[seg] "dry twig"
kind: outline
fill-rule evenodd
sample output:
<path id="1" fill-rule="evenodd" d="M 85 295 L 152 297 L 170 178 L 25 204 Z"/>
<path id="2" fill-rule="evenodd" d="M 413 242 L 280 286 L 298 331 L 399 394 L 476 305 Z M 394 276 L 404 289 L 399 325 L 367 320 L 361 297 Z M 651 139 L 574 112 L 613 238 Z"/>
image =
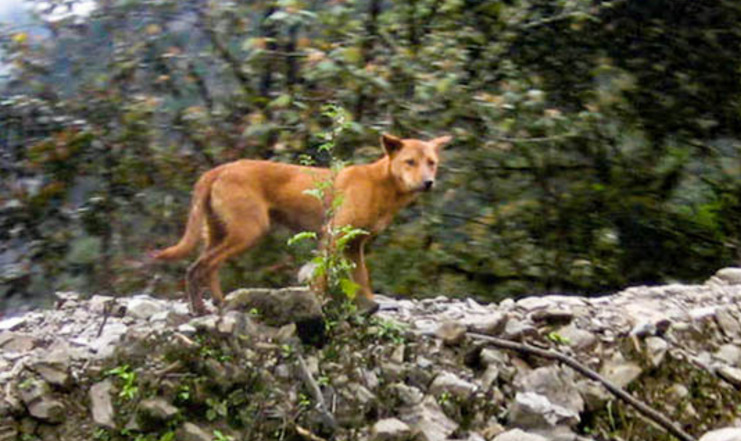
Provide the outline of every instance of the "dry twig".
<path id="1" fill-rule="evenodd" d="M 574 359 L 564 354 L 551 349 L 545 350 L 526 344 L 475 333 L 466 333 L 472 338 L 486 342 L 501 348 L 538 356 L 543 358 L 560 361 L 585 376 L 602 384 L 608 391 L 636 409 L 640 413 L 665 429 L 671 434 L 682 441 L 697 441 L 692 436 L 679 427 L 679 425 L 662 414 L 629 394 L 593 370 Z"/>

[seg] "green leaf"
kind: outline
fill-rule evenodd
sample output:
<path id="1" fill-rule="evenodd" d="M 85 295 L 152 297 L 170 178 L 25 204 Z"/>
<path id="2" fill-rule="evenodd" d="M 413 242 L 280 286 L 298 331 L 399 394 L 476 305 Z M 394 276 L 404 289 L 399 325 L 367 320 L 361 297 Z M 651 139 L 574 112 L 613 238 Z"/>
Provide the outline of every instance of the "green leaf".
<path id="1" fill-rule="evenodd" d="M 354 300 L 359 289 L 360 285 L 348 278 L 341 278 L 340 281 L 340 289 L 350 300 Z"/>
<path id="2" fill-rule="evenodd" d="M 298 233 L 288 239 L 287 243 L 288 247 L 300 242 L 304 241 L 308 239 L 316 240 L 318 235 L 314 232 L 306 231 Z"/>

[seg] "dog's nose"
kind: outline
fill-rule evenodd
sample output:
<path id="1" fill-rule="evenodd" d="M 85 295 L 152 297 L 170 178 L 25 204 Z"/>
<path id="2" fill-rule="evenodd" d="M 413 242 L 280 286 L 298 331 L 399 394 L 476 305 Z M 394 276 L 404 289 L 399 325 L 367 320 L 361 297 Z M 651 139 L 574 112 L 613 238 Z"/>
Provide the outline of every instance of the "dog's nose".
<path id="1" fill-rule="evenodd" d="M 424 189 L 425 191 L 430 190 L 432 187 L 434 183 L 434 181 L 432 180 L 427 180 L 423 182 Z"/>

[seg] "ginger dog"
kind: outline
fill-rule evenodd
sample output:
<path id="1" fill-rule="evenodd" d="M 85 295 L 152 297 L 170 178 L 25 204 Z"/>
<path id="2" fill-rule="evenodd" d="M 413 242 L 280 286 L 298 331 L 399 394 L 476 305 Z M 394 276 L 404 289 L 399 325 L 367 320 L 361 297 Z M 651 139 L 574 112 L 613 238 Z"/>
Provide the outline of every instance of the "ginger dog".
<path id="1" fill-rule="evenodd" d="M 199 315 L 205 313 L 205 306 L 202 296 L 205 286 L 210 287 L 213 303 L 220 306 L 224 299 L 217 271 L 226 260 L 254 246 L 275 224 L 284 225 L 295 231 L 312 231 L 320 233 L 325 222 L 322 204 L 314 197 L 304 193 L 332 175 L 329 169 L 299 166 L 267 161 L 240 160 L 219 166 L 203 174 L 195 185 L 190 213 L 184 235 L 176 245 L 154 253 L 153 258 L 160 260 L 173 260 L 183 258 L 194 249 L 203 234 L 206 244 L 204 251 L 188 269 L 186 277 L 186 289 L 192 312 Z M 348 225 L 368 231 L 370 235 L 361 236 L 348 246 L 347 257 L 354 263 L 353 280 L 360 286 L 358 300 L 375 306 L 370 280 L 364 258 L 364 246 L 369 239 L 385 229 L 399 210 L 412 202 L 422 193 L 431 189 L 435 181 L 441 147 L 452 140 L 448 135 L 428 141 L 398 138 L 384 133 L 381 140 L 386 155 L 371 164 L 350 166 L 339 172 L 334 181 L 334 192 L 342 195 L 342 203 L 331 221 L 338 227 Z"/>

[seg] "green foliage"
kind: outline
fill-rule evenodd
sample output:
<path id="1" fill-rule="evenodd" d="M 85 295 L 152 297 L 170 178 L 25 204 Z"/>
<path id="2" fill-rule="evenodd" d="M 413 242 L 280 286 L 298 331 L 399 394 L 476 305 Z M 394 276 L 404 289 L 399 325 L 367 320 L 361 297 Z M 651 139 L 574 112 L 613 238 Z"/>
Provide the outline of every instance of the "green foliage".
<path id="1" fill-rule="evenodd" d="M 108 376 L 115 376 L 121 381 L 121 389 L 118 396 L 123 399 L 130 401 L 134 399 L 138 395 L 139 391 L 137 384 L 137 374 L 133 371 L 129 365 L 123 365 L 113 368 L 104 373 Z"/>
<path id="2" fill-rule="evenodd" d="M 214 430 L 213 433 L 214 436 L 213 441 L 233 441 L 234 437 L 232 436 L 223 434 L 222 432 L 218 430 Z"/>
<path id="3" fill-rule="evenodd" d="M 385 130 L 408 138 L 453 134 L 455 145 L 445 152 L 438 188 L 400 216 L 399 223 L 380 236 L 368 260 L 377 290 L 409 295 L 474 295 L 489 301 L 517 294 L 558 291 L 598 293 L 631 283 L 703 279 L 720 266 L 736 263 L 741 253 L 740 150 L 741 112 L 741 64 L 736 49 L 741 43 L 741 7 L 738 2 L 539 0 L 524 2 L 468 2 L 464 1 L 218 2 L 134 0 L 107 4 L 88 16 L 37 24 L 50 30 L 45 38 L 0 26 L 2 56 L 11 69 L 0 99 L 0 138 L 3 146 L 0 231 L 4 266 L 0 274 L 0 296 L 47 293 L 62 289 L 129 292 L 144 289 L 153 277 L 141 256 L 177 240 L 187 214 L 190 191 L 199 174 L 216 165 L 242 158 L 262 158 L 326 166 L 339 157 L 361 163 L 378 156 L 378 133 Z M 223 271 L 226 285 L 289 285 L 297 265 L 284 257 L 285 237 L 271 238 Z M 156 267 L 162 278 L 155 290 L 174 293 L 182 278 L 183 266 Z M 311 192 L 323 200 L 330 185 Z"/>
<path id="4" fill-rule="evenodd" d="M 304 192 L 317 199 L 322 205 L 325 222 L 323 234 L 319 238 L 315 232 L 300 232 L 291 237 L 288 241 L 289 246 L 308 239 L 317 241 L 317 248 L 311 261 L 314 266 L 312 277 L 315 282 L 322 280 L 327 293 L 333 298 L 342 300 L 355 298 L 359 285 L 352 280 L 352 271 L 355 265 L 345 254 L 349 245 L 368 232 L 350 225 L 336 226 L 332 220 L 335 214 L 342 204 L 343 195 L 335 193 L 333 185 L 336 178 L 344 166 L 343 162 L 336 159 L 333 153 L 338 138 L 351 127 L 347 113 L 342 107 L 335 105 L 326 105 L 322 109 L 324 115 L 332 120 L 332 128 L 319 136 L 324 142 L 318 146 L 317 151 L 326 153 L 329 157 L 331 173 L 327 179 L 317 182 L 314 188 Z"/>

